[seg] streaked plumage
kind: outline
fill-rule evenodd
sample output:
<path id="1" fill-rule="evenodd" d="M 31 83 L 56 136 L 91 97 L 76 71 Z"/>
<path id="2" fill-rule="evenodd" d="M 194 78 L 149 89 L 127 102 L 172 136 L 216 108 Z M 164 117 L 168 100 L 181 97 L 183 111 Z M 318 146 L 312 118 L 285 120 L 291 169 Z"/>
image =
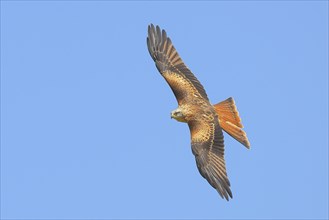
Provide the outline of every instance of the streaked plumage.
<path id="1" fill-rule="evenodd" d="M 213 106 L 210 102 L 202 85 L 184 63 L 178 54 L 166 32 L 158 27 L 151 24 L 148 28 L 147 46 L 150 54 L 153 59 L 158 70 L 165 79 L 171 88 L 178 102 L 179 107 L 172 112 L 172 117 L 181 122 L 186 122 L 190 128 L 192 151 L 195 156 L 198 169 L 201 175 L 217 190 L 221 197 L 227 200 L 233 196 L 230 187 L 230 182 L 227 176 L 224 155 L 224 141 L 222 129 L 223 129 L 242 144 L 249 149 L 250 145 L 246 135 L 242 128 L 241 120 L 239 116 L 233 99 L 230 98 Z"/>

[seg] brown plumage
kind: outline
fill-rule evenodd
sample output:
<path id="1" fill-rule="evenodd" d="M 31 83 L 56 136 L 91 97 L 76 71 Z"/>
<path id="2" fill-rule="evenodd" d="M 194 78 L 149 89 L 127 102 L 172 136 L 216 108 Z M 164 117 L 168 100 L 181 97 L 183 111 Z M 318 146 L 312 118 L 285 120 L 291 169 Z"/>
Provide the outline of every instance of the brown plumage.
<path id="1" fill-rule="evenodd" d="M 202 85 L 184 63 L 178 54 L 166 32 L 158 27 L 151 24 L 148 28 L 147 46 L 150 54 L 153 59 L 158 70 L 165 79 L 171 88 L 178 102 L 179 107 L 172 112 L 172 117 L 181 122 L 186 122 L 189 126 L 191 137 L 192 152 L 195 156 L 198 169 L 200 173 L 218 192 L 221 197 L 227 200 L 232 196 L 229 180 L 227 176 L 224 155 L 224 141 L 222 129 L 249 149 L 250 145 L 246 135 L 242 128 L 242 123 L 233 99 L 230 98 L 213 106 L 210 103 L 206 93 Z"/>

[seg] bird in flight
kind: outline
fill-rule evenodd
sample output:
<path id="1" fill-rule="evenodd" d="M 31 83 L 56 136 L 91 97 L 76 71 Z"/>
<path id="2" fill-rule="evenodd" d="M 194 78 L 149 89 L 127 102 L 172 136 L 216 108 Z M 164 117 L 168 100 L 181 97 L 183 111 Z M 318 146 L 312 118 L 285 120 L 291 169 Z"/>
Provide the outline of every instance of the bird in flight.
<path id="1" fill-rule="evenodd" d="M 188 124 L 190 130 L 192 151 L 196 160 L 197 167 L 200 173 L 219 194 L 223 198 L 227 200 L 233 196 L 230 187 L 230 182 L 227 175 L 224 157 L 224 143 L 223 130 L 246 147 L 250 149 L 250 144 L 245 132 L 241 129 L 243 128 L 234 100 L 231 97 L 214 105 L 210 103 L 204 88 L 195 76 L 183 62 L 172 43 L 165 30 L 161 30 L 159 26 L 155 27 L 152 23 L 148 28 L 147 46 L 150 54 L 155 63 L 157 69 L 165 79 L 171 88 L 178 102 L 178 109 L 171 111 L 171 117 L 180 122 L 184 122 Z"/>

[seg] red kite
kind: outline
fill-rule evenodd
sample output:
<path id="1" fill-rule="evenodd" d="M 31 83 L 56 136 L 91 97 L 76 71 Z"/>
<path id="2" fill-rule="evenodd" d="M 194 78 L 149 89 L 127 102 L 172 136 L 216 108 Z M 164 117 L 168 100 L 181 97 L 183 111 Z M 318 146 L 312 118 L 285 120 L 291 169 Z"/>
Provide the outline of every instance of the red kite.
<path id="1" fill-rule="evenodd" d="M 191 138 L 192 151 L 195 156 L 198 169 L 200 173 L 219 194 L 223 198 L 227 200 L 233 196 L 230 187 L 230 182 L 227 176 L 224 155 L 224 139 L 222 129 L 235 139 L 249 149 L 250 145 L 246 134 L 242 129 L 243 127 L 233 98 L 229 98 L 215 105 L 211 104 L 203 87 L 199 81 L 184 63 L 177 52 L 165 30 L 161 30 L 159 26 L 154 27 L 152 23 L 148 28 L 147 46 L 150 54 L 153 59 L 158 70 L 165 79 L 171 88 L 178 102 L 178 108 L 171 112 L 171 117 L 180 122 L 184 122 L 188 124 L 190 130 Z"/>

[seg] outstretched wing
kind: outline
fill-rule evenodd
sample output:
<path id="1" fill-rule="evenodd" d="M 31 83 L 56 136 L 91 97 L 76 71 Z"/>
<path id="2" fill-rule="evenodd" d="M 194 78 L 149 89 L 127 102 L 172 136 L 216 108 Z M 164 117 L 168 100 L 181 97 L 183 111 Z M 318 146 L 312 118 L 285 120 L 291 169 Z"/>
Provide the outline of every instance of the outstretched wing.
<path id="1" fill-rule="evenodd" d="M 148 31 L 147 44 L 149 52 L 151 56 L 155 62 L 157 68 L 162 75 L 166 80 L 170 86 L 174 93 L 179 104 L 182 104 L 188 102 L 194 98 L 202 98 L 208 100 L 207 95 L 202 85 L 184 63 L 177 52 L 170 39 L 166 34 L 165 30 L 161 30 L 159 26 L 155 28 L 153 24 L 148 26 Z"/>
<path id="2" fill-rule="evenodd" d="M 192 121 L 188 123 L 191 133 L 192 151 L 196 158 L 196 162 L 198 169 L 200 173 L 210 184 L 213 187 L 217 190 L 221 197 L 227 199 L 228 201 L 230 196 L 232 199 L 232 193 L 230 189 L 230 183 L 227 176 L 225 163 L 224 156 L 224 144 L 223 133 L 218 121 L 218 116 L 211 113 L 206 114 L 199 120 Z"/>

